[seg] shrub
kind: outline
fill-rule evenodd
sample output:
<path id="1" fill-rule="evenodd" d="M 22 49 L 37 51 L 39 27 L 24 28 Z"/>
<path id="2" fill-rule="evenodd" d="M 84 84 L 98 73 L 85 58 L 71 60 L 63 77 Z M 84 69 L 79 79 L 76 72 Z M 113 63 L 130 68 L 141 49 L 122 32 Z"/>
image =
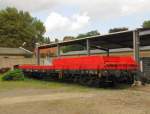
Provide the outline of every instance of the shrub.
<path id="1" fill-rule="evenodd" d="M 2 80 L 5 81 L 9 81 L 14 80 L 15 81 L 24 80 L 24 76 L 22 71 L 17 69 L 16 70 L 10 71 L 9 71 L 2 76 Z"/>

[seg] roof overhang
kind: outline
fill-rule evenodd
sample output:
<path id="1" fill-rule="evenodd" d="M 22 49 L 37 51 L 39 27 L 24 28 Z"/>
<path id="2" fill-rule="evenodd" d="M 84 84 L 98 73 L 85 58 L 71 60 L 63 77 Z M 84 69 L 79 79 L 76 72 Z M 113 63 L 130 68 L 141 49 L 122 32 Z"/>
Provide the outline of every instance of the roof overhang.
<path id="1" fill-rule="evenodd" d="M 79 45 L 86 46 L 86 40 L 89 40 L 90 44 L 90 47 L 93 47 L 98 48 L 98 46 L 101 47 L 108 49 L 126 48 L 133 48 L 133 33 L 134 31 L 138 31 L 139 32 L 140 42 L 140 46 L 150 46 L 150 29 L 137 29 L 135 30 L 127 31 L 112 33 L 103 35 L 99 35 L 95 36 L 82 38 L 73 40 L 65 41 L 60 42 L 56 43 L 47 44 L 39 46 L 39 49 L 49 48 L 56 47 L 59 45 L 60 46 L 75 45 Z"/>

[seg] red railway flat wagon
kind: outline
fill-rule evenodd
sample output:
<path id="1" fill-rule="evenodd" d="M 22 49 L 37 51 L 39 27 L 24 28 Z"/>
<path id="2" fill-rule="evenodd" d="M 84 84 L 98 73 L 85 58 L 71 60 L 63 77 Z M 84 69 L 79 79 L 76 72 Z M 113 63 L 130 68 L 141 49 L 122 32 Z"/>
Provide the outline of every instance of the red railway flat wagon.
<path id="1" fill-rule="evenodd" d="M 63 57 L 57 58 L 52 61 L 52 65 L 46 65 L 48 66 L 40 65 L 19 65 L 18 68 L 22 70 L 25 74 L 34 76 L 38 77 L 38 76 L 42 77 L 46 76 L 48 77 L 52 77 L 56 79 L 70 80 L 74 82 L 87 83 L 89 84 L 87 85 L 91 85 L 91 83 L 98 84 L 105 82 L 113 82 L 111 83 L 120 82 L 126 82 L 133 83 L 136 69 L 137 71 L 138 66 L 134 59 L 132 57 L 124 56 L 123 57 L 119 56 L 84 56 L 80 57 L 75 57 L 65 58 Z"/>
<path id="2" fill-rule="evenodd" d="M 107 56 L 85 56 L 81 57 L 67 58 L 59 58 L 54 60 L 53 62 L 53 66 L 55 69 L 64 70 L 133 70 L 137 69 L 137 65 L 135 61 L 134 61 L 132 57 L 123 57 Z"/>
<path id="3" fill-rule="evenodd" d="M 21 69 L 29 69 L 44 70 L 135 70 L 137 69 L 137 65 L 135 61 L 134 61 L 132 57 L 120 57 L 110 56 L 112 57 L 104 56 L 84 56 L 82 57 L 66 58 L 58 58 L 54 59 L 51 66 L 49 65 L 50 66 L 30 65 L 22 65 L 18 67 Z"/>

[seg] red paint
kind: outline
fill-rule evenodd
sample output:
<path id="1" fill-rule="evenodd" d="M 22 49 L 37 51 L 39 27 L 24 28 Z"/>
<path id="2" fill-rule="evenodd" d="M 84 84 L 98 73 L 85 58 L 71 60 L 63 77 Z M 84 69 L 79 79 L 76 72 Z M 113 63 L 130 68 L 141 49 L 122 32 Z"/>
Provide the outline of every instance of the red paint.
<path id="1" fill-rule="evenodd" d="M 76 57 L 64 58 L 60 58 L 54 59 L 52 65 L 50 66 L 46 66 L 28 65 L 22 65 L 18 67 L 21 69 L 26 69 L 43 70 L 136 70 L 137 68 L 137 64 L 133 59 L 132 57 L 121 57 L 115 56 L 83 56 L 81 57 Z"/>

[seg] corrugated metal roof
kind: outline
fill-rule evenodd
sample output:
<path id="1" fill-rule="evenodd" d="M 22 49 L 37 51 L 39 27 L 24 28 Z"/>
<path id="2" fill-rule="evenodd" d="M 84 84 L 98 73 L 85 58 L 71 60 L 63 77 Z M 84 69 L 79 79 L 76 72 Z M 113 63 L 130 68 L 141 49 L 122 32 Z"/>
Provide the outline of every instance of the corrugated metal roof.
<path id="1" fill-rule="evenodd" d="M 10 48 L 4 47 L 0 47 L 0 55 L 32 55 L 32 52 L 24 50 L 25 49 L 19 48 Z"/>

